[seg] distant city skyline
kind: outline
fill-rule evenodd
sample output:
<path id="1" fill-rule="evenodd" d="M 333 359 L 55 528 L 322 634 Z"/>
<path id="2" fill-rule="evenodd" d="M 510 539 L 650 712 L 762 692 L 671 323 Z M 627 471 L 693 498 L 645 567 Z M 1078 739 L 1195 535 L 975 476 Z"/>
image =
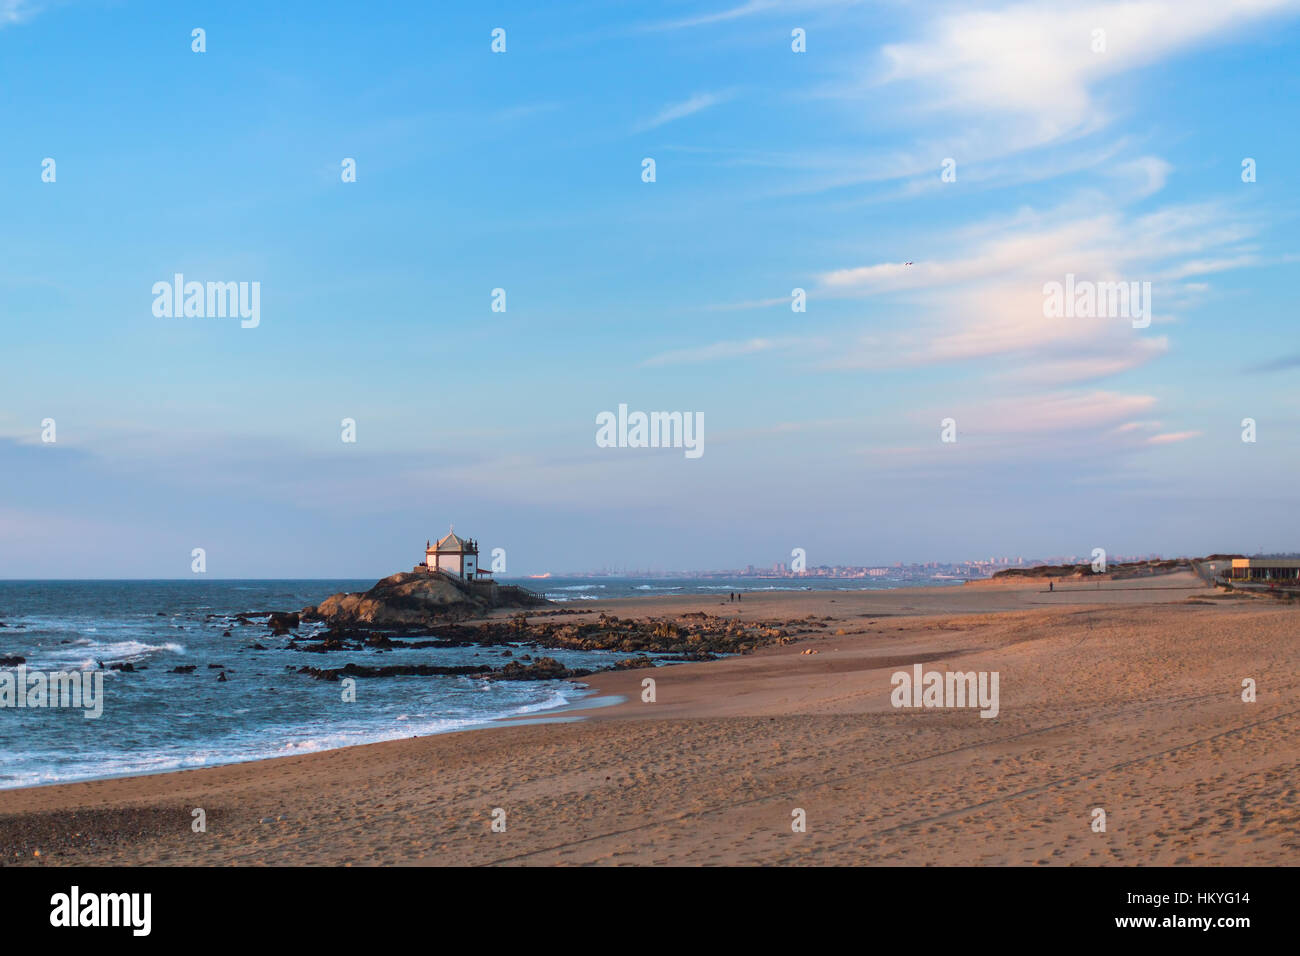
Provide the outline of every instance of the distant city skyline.
<path id="1" fill-rule="evenodd" d="M 892 562 L 884 564 L 808 564 L 804 571 L 794 571 L 788 563 L 778 562 L 766 565 L 752 563 L 733 568 L 668 569 L 664 568 L 605 568 L 593 570 L 571 570 L 552 575 L 557 577 L 618 576 L 733 576 L 786 577 L 850 576 L 855 571 L 859 577 L 876 572 L 885 573 L 902 570 L 930 570 L 1047 566 L 1059 564 L 1088 564 L 1092 558 L 1071 554 L 1031 558 L 1002 556 L 982 559 L 956 560 L 936 560 L 917 562 Z M 1113 564 L 1170 559 L 1160 554 L 1107 555 L 1108 562 Z M 1179 555 L 1172 558 L 1197 557 L 1202 555 Z"/>
<path id="2" fill-rule="evenodd" d="M 1280 552 L 1300 545 L 1300 399 L 1293 299 L 1300 240 L 1294 104 L 1300 97 L 1300 0 L 1234 5 L 1202 0 L 1131 5 L 1026 0 L 949 5 L 673 0 L 660 4 L 315 5 L 310 19 L 266 17 L 260 6 L 10 2 L 0 17 L 5 264 L 0 273 L 0 578 L 187 578 L 198 548 L 211 578 L 374 578 L 410 567 L 449 524 L 508 555 L 508 576 L 600 567 L 738 567 L 802 547 L 815 564 L 921 562 L 945 555 Z"/>

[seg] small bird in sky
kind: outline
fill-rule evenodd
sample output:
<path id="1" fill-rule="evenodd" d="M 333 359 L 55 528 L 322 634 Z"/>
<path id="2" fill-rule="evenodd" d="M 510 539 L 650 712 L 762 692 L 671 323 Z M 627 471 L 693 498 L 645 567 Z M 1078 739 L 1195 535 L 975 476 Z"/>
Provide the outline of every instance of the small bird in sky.
<path id="1" fill-rule="evenodd" d="M 909 266 L 913 265 L 913 262 L 911 261 L 907 261 L 906 263 L 905 261 L 905 266 Z"/>

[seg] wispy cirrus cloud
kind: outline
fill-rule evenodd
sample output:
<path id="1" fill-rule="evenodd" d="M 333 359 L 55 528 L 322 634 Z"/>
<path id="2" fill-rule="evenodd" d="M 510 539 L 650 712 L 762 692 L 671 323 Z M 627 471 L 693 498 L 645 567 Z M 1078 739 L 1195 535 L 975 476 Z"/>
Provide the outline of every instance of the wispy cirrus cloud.
<path id="1" fill-rule="evenodd" d="M 726 341 L 698 347 L 679 349 L 661 353 L 646 359 L 639 364 L 644 367 L 656 367 L 672 365 L 705 362 L 756 354 L 807 343 L 808 339 L 777 339 L 755 338 L 742 341 Z"/>
<path id="2" fill-rule="evenodd" d="M 1300 9 L 1298 0 L 1251 0 L 1227 5 L 1219 0 L 1144 0 L 1140 2 L 1089 3 L 1034 0 L 991 9 L 945 11 L 926 23 L 915 40 L 889 44 L 881 50 L 885 68 L 875 82 L 883 85 L 912 84 L 916 109 L 967 113 L 985 120 L 990 112 L 1024 118 L 1039 137 L 1055 138 L 1083 128 L 1097 128 L 1109 121 L 1108 111 L 1095 90 L 1104 79 L 1137 69 L 1276 15 Z"/>
<path id="3" fill-rule="evenodd" d="M 29 0 L 0 0 L 0 27 L 23 22 L 39 12 L 39 6 Z"/>
<path id="4" fill-rule="evenodd" d="M 748 2 L 733 7 L 701 13 L 692 16 L 646 24 L 640 28 L 642 32 L 653 32 L 677 30 L 728 22 L 775 9 L 778 5 L 776 0 L 748 0 Z"/>
<path id="5" fill-rule="evenodd" d="M 1158 445 L 1175 443 L 1185 441 L 1199 436 L 1203 433 L 1198 430 L 1191 430 L 1189 431 L 1163 433 L 1151 436 L 1146 440 L 1147 444 Z"/>
<path id="6" fill-rule="evenodd" d="M 695 114 L 725 102 L 734 97 L 734 93 L 730 91 L 712 93 L 696 93 L 682 101 L 667 105 L 652 117 L 638 123 L 634 128 L 634 132 L 644 132 Z"/>
<path id="7" fill-rule="evenodd" d="M 905 469 L 950 463 L 956 453 L 966 466 L 1004 466 L 1010 462 L 1032 463 L 1040 467 L 1045 461 L 1119 461 L 1122 457 L 1143 453 L 1152 443 L 1148 433 L 1160 425 L 1148 417 L 1158 402 L 1154 396 L 1098 389 L 1054 389 L 986 399 L 951 400 L 942 405 L 919 409 L 911 417 L 934 437 L 925 443 L 864 449 L 869 455 L 889 458 L 893 466 Z M 954 446 L 937 441 L 940 421 L 952 415 L 959 439 Z"/>
<path id="8" fill-rule="evenodd" d="M 1075 218 L 1074 208 L 1024 215 L 1013 223 L 1001 223 L 985 237 L 975 228 L 969 248 L 948 258 L 914 263 L 881 262 L 823 272 L 809 297 L 878 299 L 908 310 L 909 320 L 873 333 L 860 349 L 842 349 L 828 365 L 841 368 L 878 368 L 1014 357 L 1015 369 L 997 376 L 1010 381 L 1067 383 L 1099 379 L 1136 368 L 1167 352 L 1167 336 L 1133 328 L 1130 318 L 1048 318 L 1044 313 L 1044 285 L 1072 274 L 1082 280 L 1152 283 L 1152 322 L 1172 321 L 1165 295 L 1171 278 L 1212 270 L 1247 267 L 1258 263 L 1255 257 L 1241 250 L 1255 233 L 1218 204 L 1172 206 L 1136 217 L 1119 210 Z M 1186 303 L 1196 292 L 1186 287 L 1177 289 L 1178 303 Z"/>
<path id="9" fill-rule="evenodd" d="M 749 300 L 730 303 L 721 303 L 702 306 L 705 311 L 721 311 L 721 312 L 768 308 L 779 306 L 789 307 L 792 301 L 791 296 L 785 296 L 754 300 Z"/>
<path id="10" fill-rule="evenodd" d="M 775 192 L 796 194 L 902 181 L 883 198 L 903 198 L 940 189 L 937 166 L 943 156 L 957 160 L 963 184 L 994 188 L 1017 182 L 1041 181 L 1092 167 L 1089 154 L 1114 152 L 1113 146 L 1088 144 L 1132 108 L 1132 96 L 1118 97 L 1116 79 L 1204 46 L 1239 40 L 1244 33 L 1300 12 L 1300 0 L 1248 0 L 1238 5 L 1212 0 L 1142 0 L 1138 2 L 1091 3 L 1080 0 L 1025 0 L 971 9 L 972 4 L 920 7 L 907 21 L 916 24 L 909 38 L 887 42 L 842 69 L 840 78 L 801 92 L 805 96 L 869 111 L 875 124 L 893 127 L 904 134 L 886 149 L 874 146 L 811 157 L 806 149 L 789 156 L 750 157 L 750 161 L 789 166 L 799 174 L 776 186 Z M 1144 181 L 1147 193 L 1159 191 L 1169 168 L 1147 158 L 1134 161 L 1127 174 Z M 1094 31 L 1104 31 L 1104 50 L 1094 52 Z M 1027 151 L 1038 155 L 1034 164 L 1021 161 Z M 1122 162 L 1109 171 L 1125 173 Z"/>
<path id="11" fill-rule="evenodd" d="M 967 431 L 974 430 L 996 435 L 1030 435 L 1046 431 L 1072 431 L 1105 428 L 1151 411 L 1156 403 L 1155 397 L 1148 395 L 1125 394 L 1112 391 L 1094 390 L 1090 391 L 1060 391 L 1030 396 L 1028 400 L 1023 396 L 989 400 L 975 404 L 963 411 L 962 423 Z"/>

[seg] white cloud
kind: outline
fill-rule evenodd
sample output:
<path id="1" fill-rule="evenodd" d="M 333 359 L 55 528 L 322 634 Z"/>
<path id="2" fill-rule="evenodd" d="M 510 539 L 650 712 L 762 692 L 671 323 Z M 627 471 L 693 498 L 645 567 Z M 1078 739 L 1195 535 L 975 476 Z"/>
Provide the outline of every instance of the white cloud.
<path id="1" fill-rule="evenodd" d="M 36 14 L 39 9 L 28 0 L 0 0 L 0 26 L 23 22 Z"/>
<path id="2" fill-rule="evenodd" d="M 673 30 L 689 28 L 734 20 L 771 10 L 777 6 L 775 0 L 751 0 L 738 6 L 699 15 L 651 24 L 641 28 L 648 32 Z"/>
<path id="3" fill-rule="evenodd" d="M 697 93 L 682 101 L 665 107 L 653 117 L 638 124 L 634 129 L 638 132 L 643 132 L 686 117 L 727 101 L 733 95 L 729 93 Z"/>
<path id="4" fill-rule="evenodd" d="M 1093 89 L 1101 80 L 1144 66 L 1274 14 L 1297 8 L 1297 0 L 1242 0 L 1233 4 L 1217 0 L 1148 0 L 1118 3 L 1088 3 L 1036 0 L 990 10 L 944 13 L 925 26 L 919 39 L 887 45 L 881 50 L 887 66 L 880 83 L 915 85 L 918 107 L 982 117 L 998 112 L 1030 121 L 1028 127 L 1043 139 L 1055 139 L 1081 129 L 1103 126 L 1109 115 Z M 1105 31 L 1105 52 L 1093 52 L 1093 30 Z"/>
<path id="5" fill-rule="evenodd" d="M 1252 265 L 1256 258 L 1241 251 L 1241 242 L 1252 237 L 1251 229 L 1236 222 L 1221 206 L 1206 204 L 1172 207 L 1132 218 L 1117 210 L 1073 219 L 1077 207 L 1041 214 L 1022 211 L 1013 222 L 1001 222 L 995 230 L 970 229 L 973 241 L 951 258 L 905 263 L 883 262 L 825 272 L 809 297 L 881 299 L 876 308 L 894 309 L 906 319 L 871 328 L 871 339 L 858 348 L 842 350 L 828 365 L 843 368 L 876 368 L 1002 358 L 1014 358 L 1017 367 L 998 376 L 1006 380 L 1056 384 L 1092 380 L 1133 369 L 1166 353 L 1169 340 L 1146 329 L 1133 329 L 1131 318 L 1049 318 L 1044 315 L 1044 284 L 1074 274 L 1078 280 L 1150 282 L 1152 322 L 1171 321 L 1170 304 L 1185 304 L 1196 291 L 1167 284 L 1171 277 Z"/>
<path id="6" fill-rule="evenodd" d="M 1182 431 L 1184 432 L 1163 433 L 1152 436 L 1147 439 L 1147 444 L 1166 444 L 1179 442 L 1200 436 L 1202 431 Z"/>
<path id="7" fill-rule="evenodd" d="M 798 344 L 799 340 L 792 340 L 755 338 L 750 340 L 720 342 L 705 346 L 669 351 L 648 358 L 641 363 L 642 367 L 651 367 L 703 362 L 754 354 Z"/>
<path id="8" fill-rule="evenodd" d="M 1067 356 L 1060 358 L 1047 357 L 1019 365 L 1016 370 L 1003 376 L 1008 380 L 1043 385 L 1065 382 L 1087 382 L 1112 376 L 1141 366 L 1168 351 L 1168 337 L 1138 338 L 1131 348 L 1118 348 L 1111 352 L 1088 356 Z"/>
<path id="9" fill-rule="evenodd" d="M 707 311 L 736 311 L 766 308 L 781 306 L 789 307 L 792 301 L 791 295 L 758 300 L 750 300 L 731 303 L 724 303 L 702 306 Z"/>
<path id="10" fill-rule="evenodd" d="M 1150 412 L 1156 403 L 1154 396 L 1124 394 L 1108 391 L 1072 391 L 1012 397 L 992 400 L 963 409 L 959 425 L 965 431 L 1004 436 L 1057 431 L 1063 432 L 1102 428 Z"/>

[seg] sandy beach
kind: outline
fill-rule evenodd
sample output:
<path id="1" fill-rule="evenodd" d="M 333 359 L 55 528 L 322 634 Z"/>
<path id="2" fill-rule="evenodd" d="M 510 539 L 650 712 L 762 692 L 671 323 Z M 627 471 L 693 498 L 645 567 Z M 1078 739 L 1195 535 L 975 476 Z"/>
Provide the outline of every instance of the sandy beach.
<path id="1" fill-rule="evenodd" d="M 604 705 L 565 713 L 555 722 L 529 722 L 206 769 L 0 792 L 0 849 L 6 864 L 61 865 L 901 864 L 1293 864 L 1300 861 L 1300 656 L 1295 652 L 1300 608 L 1268 598 L 1220 593 L 1184 572 L 1136 581 L 1066 584 L 1050 594 L 1041 582 L 928 589 L 749 593 L 742 604 L 690 596 L 594 602 L 584 612 L 663 617 L 701 611 L 759 622 L 819 618 L 791 643 L 724 660 L 601 674 L 584 680 Z M 891 704 L 891 675 L 920 663 L 926 670 L 998 672 L 999 715 L 984 720 L 975 709 L 899 709 Z M 206 812 L 207 832 L 192 832 L 193 809 Z M 655 703 L 640 699 L 645 677 L 655 679 Z M 1246 677 L 1257 682 L 1257 701 L 1241 700 Z M 791 832 L 796 809 L 806 813 L 806 833 Z M 1093 831 L 1094 808 L 1105 810 L 1106 832 Z M 505 810 L 505 832 L 492 831 L 495 808 Z"/>

